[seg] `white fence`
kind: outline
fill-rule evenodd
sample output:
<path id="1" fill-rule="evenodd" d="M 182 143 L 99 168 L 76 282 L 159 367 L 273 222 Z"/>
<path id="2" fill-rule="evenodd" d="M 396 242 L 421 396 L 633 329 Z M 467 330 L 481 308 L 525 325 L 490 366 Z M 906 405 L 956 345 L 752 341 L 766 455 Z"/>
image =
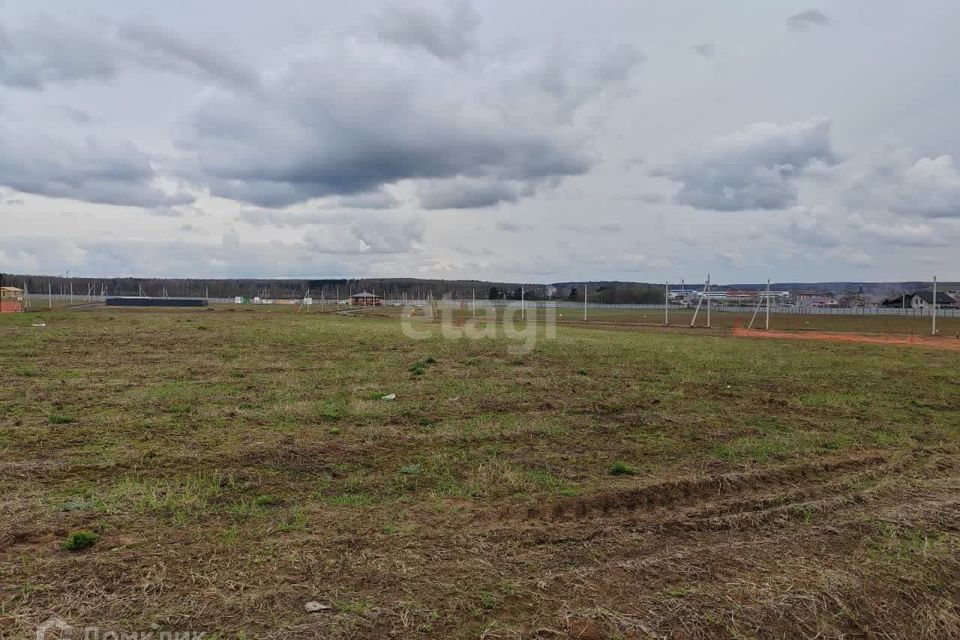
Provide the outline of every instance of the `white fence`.
<path id="1" fill-rule="evenodd" d="M 799 315 L 873 316 L 931 317 L 933 308 L 925 309 L 874 307 L 805 307 L 786 305 L 771 305 L 770 313 Z M 664 310 L 664 304 L 617 304 L 587 303 L 587 310 Z M 522 303 L 529 308 L 552 307 L 556 308 L 580 310 L 584 308 L 584 302 L 564 301 L 533 301 L 527 300 Z M 711 312 L 734 313 L 753 313 L 757 305 L 723 305 L 711 303 Z M 486 300 L 476 299 L 477 308 L 492 307 L 519 306 L 522 301 L 514 300 Z M 444 306 L 462 306 L 466 309 L 472 308 L 473 300 L 437 299 L 434 303 Z M 431 302 L 427 300 L 385 300 L 384 305 L 425 305 Z M 938 317 L 960 317 L 960 309 L 938 307 L 937 312 Z M 670 304 L 670 311 L 687 309 L 692 310 L 696 305 L 682 305 Z M 701 308 L 701 313 L 706 311 L 706 301 Z M 767 308 L 762 306 L 761 313 Z"/>

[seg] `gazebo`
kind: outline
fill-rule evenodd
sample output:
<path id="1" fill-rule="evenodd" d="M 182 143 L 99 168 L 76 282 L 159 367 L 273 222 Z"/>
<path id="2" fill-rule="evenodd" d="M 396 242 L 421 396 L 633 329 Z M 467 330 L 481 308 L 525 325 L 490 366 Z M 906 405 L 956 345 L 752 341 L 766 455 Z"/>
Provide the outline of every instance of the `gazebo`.
<path id="1" fill-rule="evenodd" d="M 350 295 L 350 304 L 353 306 L 382 306 L 383 302 L 381 297 L 375 294 L 366 292 Z"/>

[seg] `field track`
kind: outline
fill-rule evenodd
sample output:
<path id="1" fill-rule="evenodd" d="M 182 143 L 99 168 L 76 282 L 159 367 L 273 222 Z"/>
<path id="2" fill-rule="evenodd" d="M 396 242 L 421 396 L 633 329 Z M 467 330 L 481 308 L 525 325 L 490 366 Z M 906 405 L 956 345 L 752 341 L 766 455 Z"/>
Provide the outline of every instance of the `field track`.
<path id="1" fill-rule="evenodd" d="M 735 337 L 804 340 L 812 340 L 841 343 L 858 343 L 903 346 L 916 346 L 960 351 L 960 339 L 950 337 L 906 335 L 888 335 L 847 333 L 816 331 L 795 332 L 772 330 L 748 329 L 735 326 L 730 334 Z"/>

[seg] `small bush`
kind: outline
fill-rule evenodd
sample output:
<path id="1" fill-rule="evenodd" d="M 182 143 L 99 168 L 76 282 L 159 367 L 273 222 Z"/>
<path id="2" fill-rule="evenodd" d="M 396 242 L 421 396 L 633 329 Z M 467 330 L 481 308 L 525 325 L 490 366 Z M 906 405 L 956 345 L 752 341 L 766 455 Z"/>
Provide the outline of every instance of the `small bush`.
<path id="1" fill-rule="evenodd" d="M 93 546 L 98 540 L 100 536 L 90 531 L 82 530 L 71 533 L 63 543 L 63 548 L 68 551 L 73 552 L 78 552 Z"/>
<path id="2" fill-rule="evenodd" d="M 609 474 L 616 476 L 631 476 L 636 474 L 636 469 L 627 463 L 621 461 L 617 461 L 612 464 Z"/>
<path id="3" fill-rule="evenodd" d="M 51 414 L 48 419 L 50 424 L 67 424 L 75 422 L 74 418 L 69 416 L 58 414 Z"/>
<path id="4" fill-rule="evenodd" d="M 418 362 L 411 366 L 410 371 L 415 375 L 422 375 L 426 373 L 426 366 L 422 362 Z"/>
<path id="5" fill-rule="evenodd" d="M 437 361 L 434 357 L 430 356 L 431 357 L 427 357 L 424 361 L 425 364 L 433 364 L 437 362 Z"/>

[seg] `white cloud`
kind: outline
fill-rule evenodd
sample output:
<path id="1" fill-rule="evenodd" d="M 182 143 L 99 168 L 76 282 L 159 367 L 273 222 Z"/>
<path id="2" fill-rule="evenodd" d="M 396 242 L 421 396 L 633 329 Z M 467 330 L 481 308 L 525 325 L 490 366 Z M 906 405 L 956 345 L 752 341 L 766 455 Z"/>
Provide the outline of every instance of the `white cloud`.
<path id="1" fill-rule="evenodd" d="M 908 150 L 894 149 L 882 154 L 871 154 L 867 169 L 854 179 L 846 197 L 853 206 L 881 208 L 906 216 L 916 216 L 930 218 L 960 218 L 960 174 L 952 156 L 942 155 L 935 158 L 924 157 L 913 160 Z"/>
<path id="2" fill-rule="evenodd" d="M 455 1 L 450 3 L 445 14 L 435 12 L 425 8 L 393 5 L 384 8 L 374 19 L 374 28 L 377 34 L 383 41 L 392 43 L 401 47 L 422 49 L 441 59 L 456 58 L 462 57 L 472 45 L 472 35 L 481 23 L 480 17 L 467 1 Z"/>
<path id="3" fill-rule="evenodd" d="M 770 123 L 756 123 L 740 131 L 719 138 L 694 151 L 687 152 L 674 164 L 655 171 L 654 175 L 671 179 L 680 186 L 674 197 L 675 202 L 700 209 L 731 211 L 781 209 L 797 204 L 797 190 L 795 181 L 808 166 L 815 162 L 832 163 L 835 157 L 830 144 L 830 122 L 825 119 L 814 119 L 785 125 Z"/>

